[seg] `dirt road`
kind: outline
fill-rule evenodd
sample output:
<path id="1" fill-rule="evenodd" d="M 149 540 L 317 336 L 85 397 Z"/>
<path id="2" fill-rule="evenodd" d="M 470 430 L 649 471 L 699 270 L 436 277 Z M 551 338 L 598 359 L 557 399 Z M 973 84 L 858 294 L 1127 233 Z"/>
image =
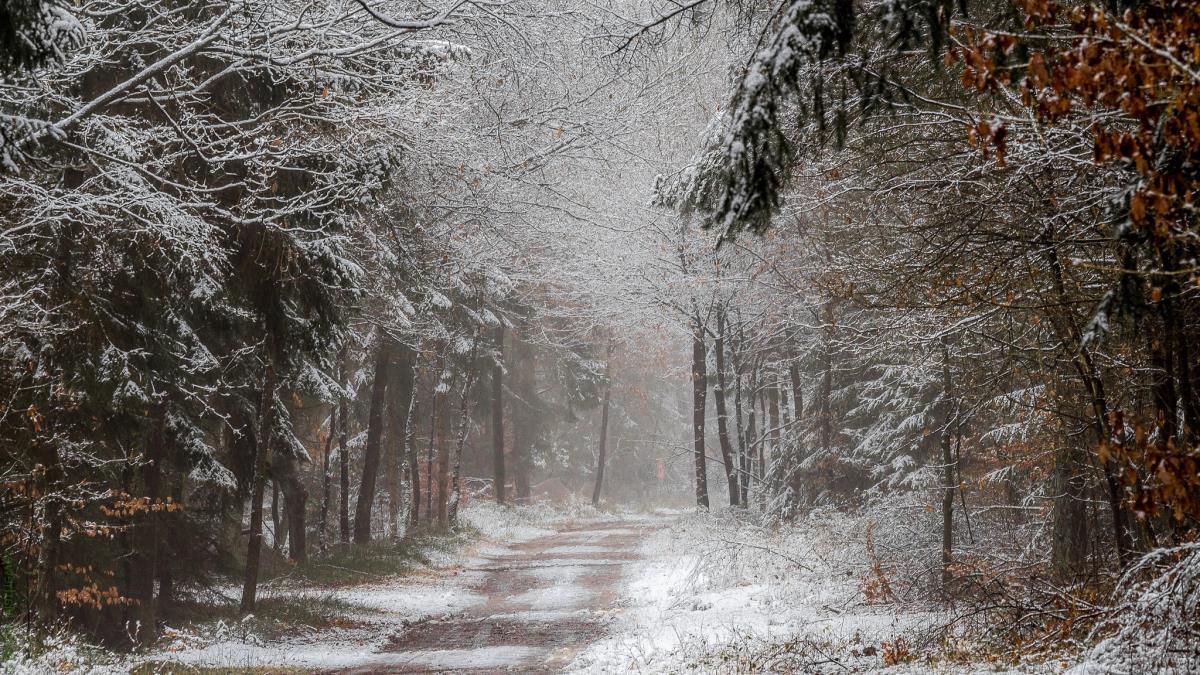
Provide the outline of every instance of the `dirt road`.
<path id="1" fill-rule="evenodd" d="M 475 560 L 462 573 L 472 579 L 470 589 L 485 598 L 485 602 L 460 614 L 413 623 L 393 635 L 375 664 L 341 672 L 348 673 L 426 673 L 430 672 L 481 673 L 556 673 L 568 665 L 577 652 L 602 635 L 617 605 L 623 567 L 636 559 L 635 546 L 652 526 L 626 523 L 592 523 L 516 545 Z"/>

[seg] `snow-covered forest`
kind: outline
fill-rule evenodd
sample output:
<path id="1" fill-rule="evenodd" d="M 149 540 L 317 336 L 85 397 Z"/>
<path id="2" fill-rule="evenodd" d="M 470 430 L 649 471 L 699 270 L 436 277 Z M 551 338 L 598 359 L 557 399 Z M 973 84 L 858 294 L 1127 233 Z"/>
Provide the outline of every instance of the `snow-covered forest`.
<path id="1" fill-rule="evenodd" d="M 1200 384 L 1200 5 L 1188 0 L 90 0 L 3 0 L 0 24 L 0 672 L 863 672 L 1189 673 L 1200 667 Z"/>

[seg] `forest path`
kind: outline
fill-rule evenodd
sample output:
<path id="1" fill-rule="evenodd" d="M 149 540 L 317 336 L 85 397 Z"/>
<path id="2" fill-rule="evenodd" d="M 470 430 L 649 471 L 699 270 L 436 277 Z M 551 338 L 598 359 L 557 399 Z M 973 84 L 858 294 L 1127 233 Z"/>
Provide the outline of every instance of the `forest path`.
<path id="1" fill-rule="evenodd" d="M 458 614 L 422 620 L 400 629 L 383 647 L 380 662 L 338 672 L 345 673 L 434 673 L 438 672 L 501 673 L 548 673 L 561 671 L 581 649 L 602 636 L 617 607 L 624 568 L 640 558 L 634 549 L 647 533 L 663 525 L 643 521 L 576 524 L 546 536 L 510 546 L 470 562 L 462 571 L 474 578 L 469 588 L 486 601 Z"/>

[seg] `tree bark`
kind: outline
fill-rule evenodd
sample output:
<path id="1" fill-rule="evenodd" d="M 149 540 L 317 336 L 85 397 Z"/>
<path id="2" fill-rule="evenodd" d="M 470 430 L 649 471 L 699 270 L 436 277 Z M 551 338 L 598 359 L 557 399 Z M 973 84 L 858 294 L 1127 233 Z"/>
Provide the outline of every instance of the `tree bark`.
<path id="1" fill-rule="evenodd" d="M 461 391 L 459 417 L 459 426 L 456 436 L 455 445 L 452 461 L 452 473 L 450 483 L 450 491 L 447 509 L 447 525 L 452 528 L 458 528 L 458 513 L 461 496 L 461 470 L 462 458 L 466 439 L 470 429 L 470 398 L 475 379 L 475 375 L 478 371 L 474 365 L 478 341 L 473 343 L 472 349 L 468 362 L 468 371 Z"/>
<path id="2" fill-rule="evenodd" d="M 268 469 L 270 465 L 275 415 L 275 392 L 277 384 L 272 341 L 268 333 L 259 421 L 256 443 L 256 452 L 251 500 L 250 522 L 245 571 L 240 608 L 244 614 L 255 610 L 262 541 L 263 505 Z"/>
<path id="3" fill-rule="evenodd" d="M 343 390 L 339 397 L 338 423 L 339 465 L 340 472 L 339 481 L 339 527 L 340 541 L 347 544 L 350 540 L 349 495 L 350 488 L 349 471 L 349 457 L 348 440 L 349 420 L 348 401 L 344 391 L 348 383 L 349 371 L 349 344 L 343 346 L 341 358 L 341 368 L 340 383 Z"/>
<path id="4" fill-rule="evenodd" d="M 515 397 L 512 406 L 514 428 L 512 453 L 515 494 L 517 501 L 526 503 L 531 499 L 530 460 L 533 446 L 537 438 L 537 411 L 534 407 L 536 403 L 536 374 L 534 357 L 532 348 L 520 335 L 514 334 L 511 341 L 511 350 L 513 358 L 513 368 L 510 379 Z"/>
<path id="5" fill-rule="evenodd" d="M 430 423 L 428 444 L 426 454 L 426 520 L 432 524 L 434 517 L 435 479 L 434 462 L 439 414 L 443 414 L 441 399 L 437 393 L 437 388 L 440 380 L 443 367 L 443 360 L 440 356 L 431 377 L 430 390 Z"/>
<path id="6" fill-rule="evenodd" d="M 284 461 L 278 463 L 280 467 L 279 486 L 283 495 L 284 515 L 284 532 L 288 546 L 288 558 L 295 562 L 304 562 L 307 558 L 306 506 L 308 497 L 308 492 L 299 477 L 298 458 L 289 457 Z"/>
<path id="7" fill-rule="evenodd" d="M 1081 332 L 1070 317 L 1063 317 L 1051 312 L 1049 317 L 1065 350 L 1074 354 L 1073 362 L 1087 392 L 1098 445 L 1108 444 L 1111 439 L 1111 428 L 1108 418 L 1108 407 L 1103 382 L 1088 349 L 1083 343 Z M 1124 492 L 1119 469 L 1112 458 L 1102 462 L 1102 468 L 1108 490 L 1109 509 L 1112 517 L 1115 549 L 1119 563 L 1123 566 L 1129 562 L 1131 553 L 1134 548 L 1133 533 L 1135 525 L 1130 521 L 1123 505 Z M 1050 269 L 1053 288 L 1059 302 L 1064 306 L 1069 306 L 1061 263 L 1053 243 L 1046 238 L 1042 242 L 1045 246 L 1044 254 Z"/>
<path id="8" fill-rule="evenodd" d="M 408 418 L 411 411 L 414 389 L 412 362 L 414 358 L 411 350 L 402 346 L 400 359 L 396 376 L 396 394 L 390 397 L 389 410 L 389 429 L 385 462 L 385 479 L 388 496 L 388 537 L 394 540 L 399 538 L 401 527 L 400 518 L 402 495 L 401 475 L 406 456 L 406 446 Z"/>
<path id="9" fill-rule="evenodd" d="M 608 350 L 608 356 L 605 367 L 605 387 L 602 404 L 597 465 L 592 498 L 592 505 L 598 507 L 602 490 L 606 462 L 607 446 L 607 433 L 609 418 L 612 385 L 611 378 L 611 362 L 613 347 L 610 339 Z"/>
<path id="10" fill-rule="evenodd" d="M 272 540 L 272 547 L 275 552 L 280 552 L 286 540 L 286 532 L 282 516 L 280 510 L 280 494 L 278 481 L 272 479 L 271 506 Z"/>
<path id="11" fill-rule="evenodd" d="M 747 376 L 746 405 L 746 415 L 747 419 L 743 449 L 742 480 L 740 494 L 744 506 L 749 506 L 754 472 L 755 455 L 758 441 L 756 406 L 758 379 L 758 367 L 755 363 L 750 365 L 751 371 Z"/>
<path id="12" fill-rule="evenodd" d="M 777 471 L 773 470 L 773 466 L 778 466 L 781 449 L 781 431 L 780 400 L 779 393 L 781 389 L 781 381 L 773 372 L 769 377 L 769 383 L 766 391 L 770 429 L 769 433 L 770 443 L 770 452 L 767 456 L 763 469 L 766 482 L 770 485 L 773 495 L 778 493 L 778 478 Z"/>
<path id="13" fill-rule="evenodd" d="M 437 446 L 436 477 L 437 491 L 434 515 L 438 524 L 442 527 L 449 527 L 448 516 L 450 456 L 450 415 L 449 384 L 446 391 L 435 392 L 435 400 L 440 399 L 439 407 L 443 413 L 438 417 L 436 436 Z"/>
<path id="14" fill-rule="evenodd" d="M 832 302 L 828 301 L 824 309 L 824 320 L 822 346 L 822 361 L 823 371 L 819 398 L 818 429 L 818 442 L 825 457 L 831 452 L 832 441 L 832 408 L 831 404 L 832 392 L 833 350 L 832 342 L 833 338 L 833 309 Z"/>
<path id="15" fill-rule="evenodd" d="M 374 369 L 374 378 L 368 418 L 367 438 L 364 449 L 363 472 L 356 504 L 353 539 L 356 544 L 367 544 L 371 539 L 371 518 L 381 457 L 381 444 L 384 422 L 383 418 L 386 398 L 393 341 L 380 330 L 379 343 L 377 348 Z"/>
<path id="16" fill-rule="evenodd" d="M 700 318 L 697 314 L 693 319 L 692 352 L 693 434 L 695 473 L 695 491 L 697 507 L 709 508 L 709 498 L 707 486 L 707 475 L 705 449 L 705 406 L 707 393 L 706 370 L 706 351 L 704 339 L 703 326 Z"/>
<path id="17" fill-rule="evenodd" d="M 743 400 L 743 369 L 740 354 L 741 349 L 739 340 L 737 346 L 730 342 L 730 355 L 733 369 L 734 389 L 734 411 L 737 445 L 735 449 L 735 459 L 737 474 L 738 493 L 741 508 L 747 507 L 749 495 L 748 486 L 749 475 L 748 470 L 748 448 L 744 421 Z"/>
<path id="18" fill-rule="evenodd" d="M 411 479 L 411 505 L 408 520 L 410 528 L 416 528 L 420 522 L 420 510 L 422 495 L 422 490 L 419 466 L 419 453 L 415 439 L 415 429 L 418 421 L 416 392 L 419 382 L 418 374 L 419 364 L 419 358 L 414 358 L 412 378 L 412 392 L 406 429 L 405 444 L 409 465 L 409 472 Z"/>
<path id="19" fill-rule="evenodd" d="M 496 327 L 495 336 L 496 355 L 491 375 L 491 403 L 493 459 L 493 493 L 498 504 L 504 504 L 506 485 L 504 446 L 503 386 L 503 363 L 504 325 Z"/>
<path id="20" fill-rule="evenodd" d="M 798 423 L 803 417 L 804 408 L 803 399 L 803 391 L 800 371 L 798 366 L 794 361 L 789 364 L 789 374 L 792 391 L 792 400 L 794 411 L 794 418 Z"/>
<path id="21" fill-rule="evenodd" d="M 159 527 L 166 530 L 165 537 L 167 555 L 160 553 L 158 566 L 159 580 L 157 615 L 161 616 L 170 611 L 175 599 L 175 582 L 174 567 L 183 555 L 184 549 L 177 524 L 178 514 L 168 512 L 163 518 L 165 522 Z M 182 505 L 183 501 L 185 474 L 178 469 L 179 458 L 178 449 L 172 445 L 174 453 L 176 469 L 171 485 L 171 500 L 177 505 Z"/>
<path id="22" fill-rule="evenodd" d="M 715 362 L 717 373 L 717 385 L 714 389 L 714 398 L 716 409 L 718 428 L 718 434 L 727 481 L 730 505 L 735 507 L 740 504 L 740 488 L 737 467 L 729 432 L 728 416 L 726 396 L 727 378 L 725 355 L 725 314 L 721 310 L 717 315 L 717 331 L 714 344 Z"/>
<path id="23" fill-rule="evenodd" d="M 333 450 L 333 442 L 337 427 L 337 408 L 336 404 L 330 407 L 330 418 L 329 431 L 325 445 L 322 466 L 322 496 L 319 520 L 319 547 L 322 552 L 326 551 L 328 547 L 328 529 L 329 511 L 332 492 L 332 473 L 331 454 Z"/>
<path id="24" fill-rule="evenodd" d="M 952 386 L 949 349 L 944 337 L 942 343 L 942 384 L 941 401 L 939 407 L 941 461 L 943 465 L 942 516 L 942 548 L 941 552 L 942 572 L 941 579 L 943 597 L 950 597 L 952 578 L 951 568 L 953 549 L 953 508 L 956 489 L 955 459 L 953 453 L 951 428 L 952 394 Z"/>
<path id="25" fill-rule="evenodd" d="M 158 571 L 160 530 L 158 513 L 154 510 L 161 493 L 161 471 L 167 441 L 165 428 L 166 409 L 160 409 L 154 424 L 154 431 L 146 440 L 142 458 L 144 463 L 141 469 L 143 497 L 149 501 L 146 508 L 139 516 L 139 522 L 133 537 L 131 572 L 132 598 L 136 603 L 137 641 L 143 647 L 152 646 L 157 637 L 157 620 L 155 596 L 155 581 Z"/>
<path id="26" fill-rule="evenodd" d="M 1052 540 L 1051 559 L 1057 573 L 1065 579 L 1071 579 L 1085 570 L 1090 537 L 1088 523 L 1087 503 L 1090 497 L 1085 472 L 1088 463 L 1086 450 L 1072 443 L 1056 450 L 1052 478 L 1054 500 L 1052 523 Z"/>

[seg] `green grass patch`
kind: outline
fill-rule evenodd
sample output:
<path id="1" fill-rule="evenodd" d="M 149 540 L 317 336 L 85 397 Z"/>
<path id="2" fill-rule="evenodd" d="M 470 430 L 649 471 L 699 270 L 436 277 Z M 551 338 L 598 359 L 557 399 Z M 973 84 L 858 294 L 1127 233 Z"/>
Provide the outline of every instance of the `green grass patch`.
<path id="1" fill-rule="evenodd" d="M 295 566 L 283 576 L 290 581 L 321 586 L 336 586 L 368 583 L 385 577 L 408 574 L 417 568 L 431 564 L 431 553 L 453 554 L 479 536 L 472 528 L 466 527 L 452 533 L 441 530 L 419 530 L 398 541 L 377 540 L 365 545 L 339 544 L 322 554 L 312 556 L 306 561 Z"/>
<path id="2" fill-rule="evenodd" d="M 258 599 L 255 610 L 249 618 L 242 616 L 236 603 L 221 604 L 199 603 L 182 603 L 175 608 L 173 618 L 194 626 L 205 624 L 212 625 L 219 621 L 247 634 L 268 640 L 286 636 L 300 629 L 319 630 L 333 628 L 349 628 L 362 625 L 362 620 L 354 618 L 370 614 L 370 610 L 339 600 L 333 594 L 315 591 L 307 593 L 263 593 Z"/>
<path id="3" fill-rule="evenodd" d="M 360 627 L 373 611 L 338 599 L 331 589 L 374 582 L 385 578 L 405 575 L 432 563 L 431 559 L 439 554 L 453 555 L 479 536 L 474 529 L 464 528 L 452 533 L 441 530 L 423 530 L 415 532 L 399 541 L 378 540 L 366 545 L 339 545 L 322 554 L 315 554 L 303 563 L 291 565 L 261 586 L 255 610 L 250 618 L 243 617 L 236 600 L 214 603 L 208 601 L 178 602 L 173 605 L 167 618 L 169 625 L 191 626 L 203 632 L 220 622 L 234 630 L 266 640 L 272 640 L 302 630 Z M 217 671 L 184 671 L 189 672 L 221 672 Z"/>

